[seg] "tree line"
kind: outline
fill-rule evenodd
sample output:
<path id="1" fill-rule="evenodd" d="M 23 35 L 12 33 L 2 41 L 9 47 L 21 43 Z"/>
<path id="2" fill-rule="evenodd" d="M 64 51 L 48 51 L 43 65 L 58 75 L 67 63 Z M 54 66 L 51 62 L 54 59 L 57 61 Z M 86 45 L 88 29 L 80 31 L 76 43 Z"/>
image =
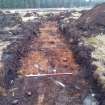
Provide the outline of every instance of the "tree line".
<path id="1" fill-rule="evenodd" d="M 0 8 L 52 8 L 67 7 L 65 8 L 74 7 L 87 6 L 91 6 L 95 5 L 95 4 L 97 0 L 96 1 L 94 0 L 95 1 L 91 0 L 86 1 L 88 0 L 0 0 Z"/>

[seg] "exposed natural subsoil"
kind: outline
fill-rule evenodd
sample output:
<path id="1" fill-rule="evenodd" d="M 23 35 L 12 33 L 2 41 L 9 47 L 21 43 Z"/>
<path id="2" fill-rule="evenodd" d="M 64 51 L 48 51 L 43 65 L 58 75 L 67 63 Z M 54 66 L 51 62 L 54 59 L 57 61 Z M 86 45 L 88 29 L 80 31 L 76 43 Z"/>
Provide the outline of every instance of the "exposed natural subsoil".
<path id="1" fill-rule="evenodd" d="M 23 75 L 33 74 L 44 73 L 53 73 L 54 71 L 53 72 L 54 68 L 58 73 L 65 72 L 69 72 L 74 74 L 75 76 L 79 69 L 79 66 L 75 63 L 75 59 L 73 54 L 72 51 L 70 51 L 67 44 L 65 44 L 64 40 L 61 36 L 59 32 L 57 32 L 57 26 L 56 22 L 48 22 L 44 24 L 42 28 L 40 28 L 40 36 L 32 41 L 32 44 L 28 47 L 30 47 L 30 50 L 26 57 L 23 59 L 22 60 L 22 64 L 23 64 L 20 70 L 20 73 L 21 71 Z"/>

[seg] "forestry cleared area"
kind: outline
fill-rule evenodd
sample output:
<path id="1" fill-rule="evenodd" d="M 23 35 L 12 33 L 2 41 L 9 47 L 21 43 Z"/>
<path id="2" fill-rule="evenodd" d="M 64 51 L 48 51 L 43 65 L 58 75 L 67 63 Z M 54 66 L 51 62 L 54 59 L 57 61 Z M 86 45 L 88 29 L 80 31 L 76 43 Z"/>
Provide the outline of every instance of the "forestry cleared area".
<path id="1" fill-rule="evenodd" d="M 105 105 L 105 3 L 98 5 L 93 8 L 89 10 L 61 10 L 57 11 L 55 10 L 51 11 L 31 10 L 22 11 L 20 10 L 15 12 L 7 11 L 0 11 L 0 105 Z"/>

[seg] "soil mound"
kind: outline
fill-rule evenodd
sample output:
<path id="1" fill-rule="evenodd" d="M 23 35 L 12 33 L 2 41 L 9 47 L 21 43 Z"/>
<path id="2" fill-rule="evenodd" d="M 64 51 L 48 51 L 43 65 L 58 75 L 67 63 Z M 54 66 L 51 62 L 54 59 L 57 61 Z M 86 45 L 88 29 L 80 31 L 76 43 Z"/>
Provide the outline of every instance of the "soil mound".
<path id="1" fill-rule="evenodd" d="M 105 3 L 101 4 L 100 4 L 96 6 L 92 9 L 83 14 L 77 21 L 78 23 L 77 22 L 77 27 L 78 27 L 83 30 L 86 31 L 91 31 L 93 33 L 105 33 L 105 28 L 104 30 L 105 26 Z"/>

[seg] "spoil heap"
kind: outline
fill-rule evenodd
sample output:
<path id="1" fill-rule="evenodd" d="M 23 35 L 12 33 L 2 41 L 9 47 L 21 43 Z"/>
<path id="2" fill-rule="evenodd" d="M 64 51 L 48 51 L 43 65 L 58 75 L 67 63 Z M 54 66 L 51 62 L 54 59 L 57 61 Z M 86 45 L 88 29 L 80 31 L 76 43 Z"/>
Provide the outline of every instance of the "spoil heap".
<path id="1" fill-rule="evenodd" d="M 78 23 L 77 22 L 77 27 L 84 31 L 88 31 L 94 34 L 99 33 L 105 33 L 105 3 L 101 4 L 96 6 L 92 9 L 83 14 L 77 21 Z"/>

